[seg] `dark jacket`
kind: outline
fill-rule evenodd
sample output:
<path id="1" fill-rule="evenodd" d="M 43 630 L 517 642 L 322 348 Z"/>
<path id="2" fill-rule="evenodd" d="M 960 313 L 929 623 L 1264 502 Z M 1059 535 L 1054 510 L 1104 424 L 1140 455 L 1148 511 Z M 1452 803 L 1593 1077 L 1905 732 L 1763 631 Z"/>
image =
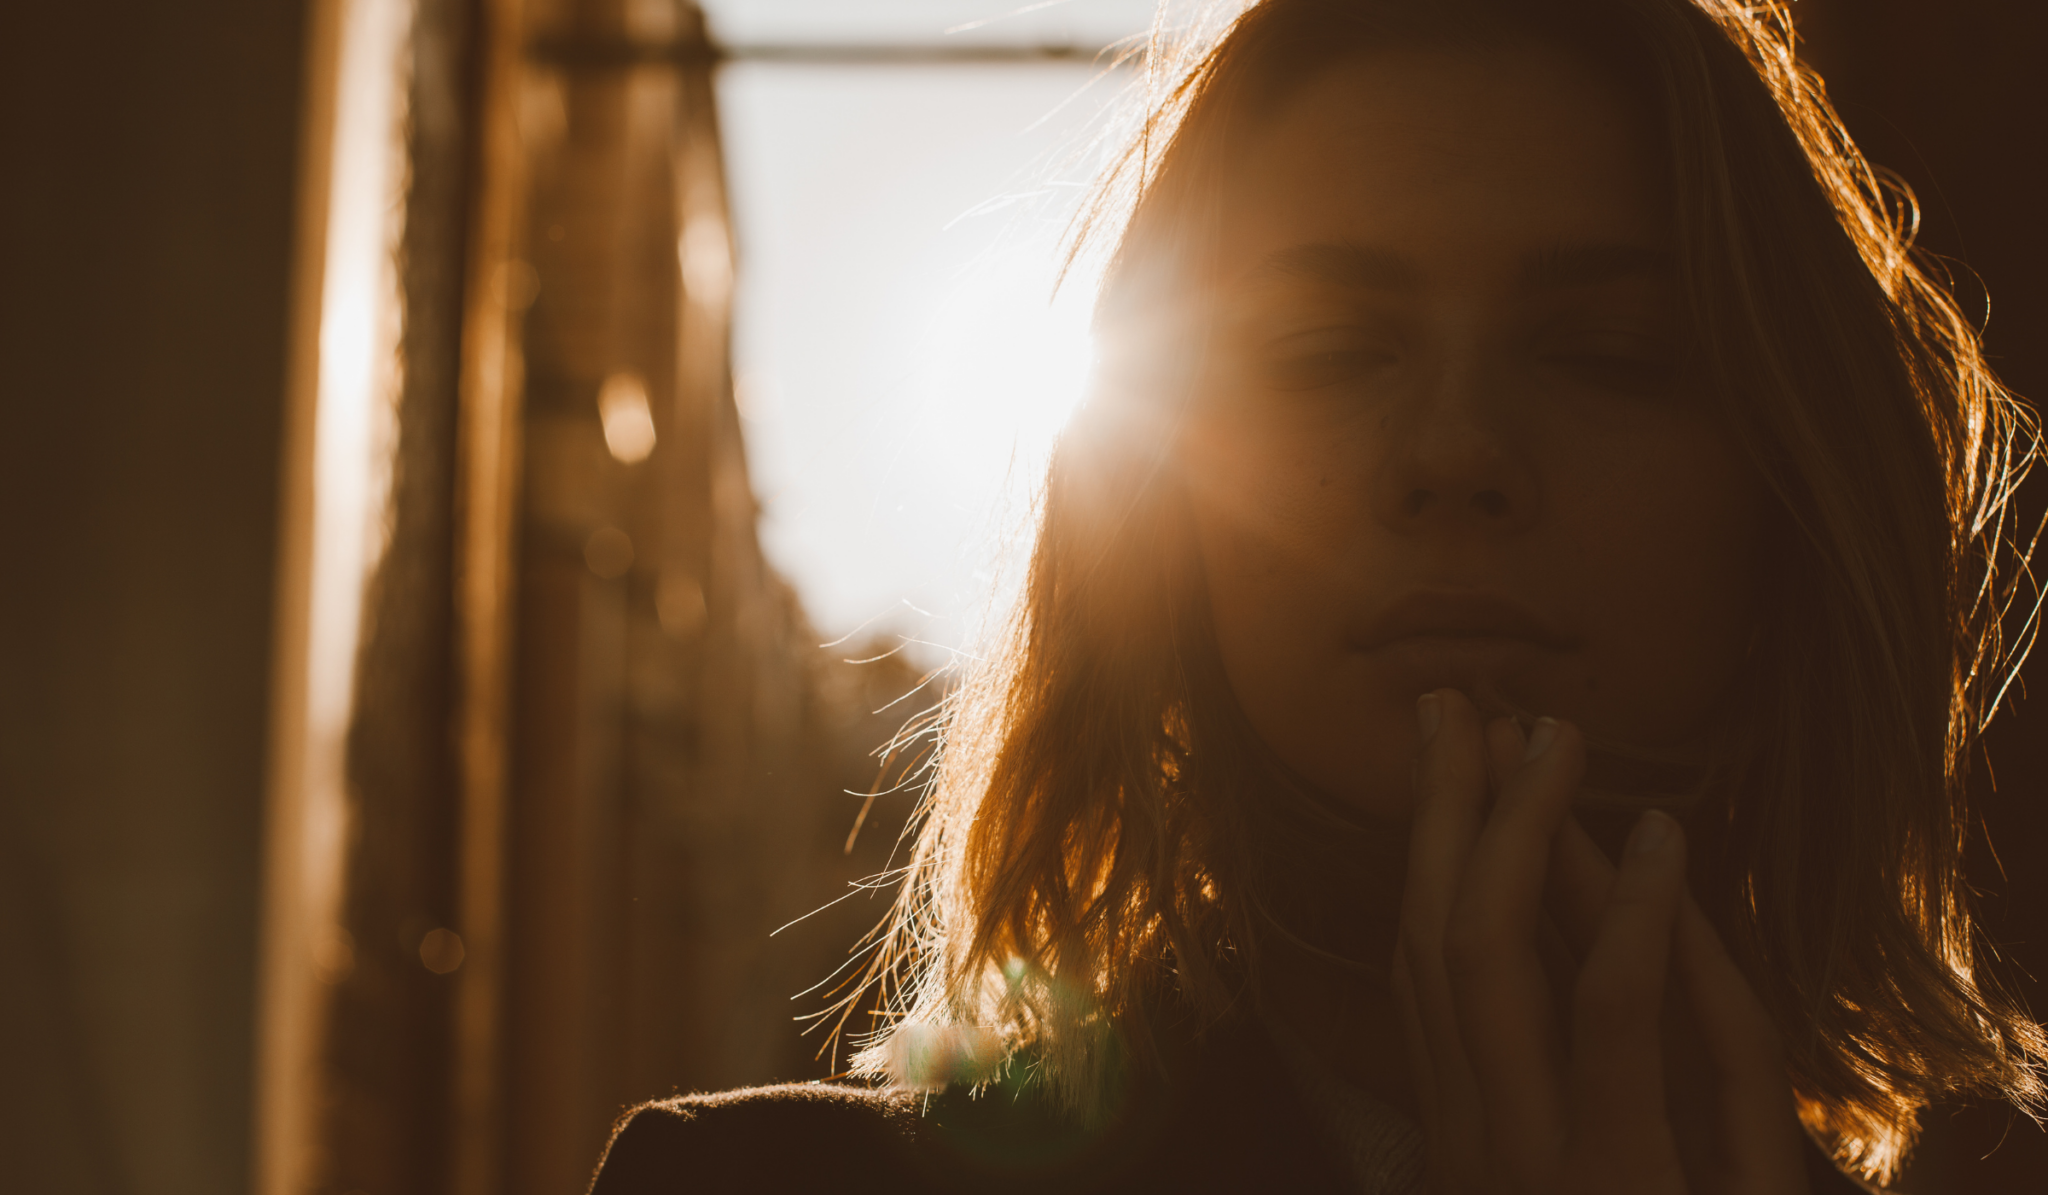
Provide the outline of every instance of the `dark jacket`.
<path id="1" fill-rule="evenodd" d="M 1029 1092 L 998 1086 L 973 1099 L 959 1090 L 929 1096 L 831 1084 L 793 1084 L 669 1100 L 641 1106 L 623 1120 L 606 1153 L 591 1195 L 681 1195 L 699 1192 L 833 1192 L 905 1195 L 952 1192 L 1082 1195 L 1112 1192 L 1288 1192 L 1297 1195 L 1354 1195 L 1347 1174 L 1303 1107 L 1273 1048 L 1254 1027 L 1242 1026 L 1216 1032 L 1159 1078 L 1136 1083 L 1124 1106 L 1100 1129 L 1088 1132 L 1049 1112 Z M 1814 1153 L 1810 1157 L 1814 1195 L 1858 1190 Z"/>
<path id="2" fill-rule="evenodd" d="M 928 1095 L 824 1084 L 787 1085 L 659 1102 L 633 1111 L 613 1138 L 592 1195 L 675 1195 L 682 1192 L 872 1191 L 904 1195 L 964 1191 L 1077 1195 L 1150 1190 L 1348 1192 L 1338 1161 L 1315 1135 L 1269 1047 L 1254 1030 L 1218 1031 L 1165 1065 L 1163 1075 L 1137 1081 L 1104 1126 L 1086 1130 L 1048 1109 L 1030 1090 L 1000 1084 L 974 1097 L 959 1089 Z M 1187 1081 L 1198 1063 L 1206 1081 Z"/>

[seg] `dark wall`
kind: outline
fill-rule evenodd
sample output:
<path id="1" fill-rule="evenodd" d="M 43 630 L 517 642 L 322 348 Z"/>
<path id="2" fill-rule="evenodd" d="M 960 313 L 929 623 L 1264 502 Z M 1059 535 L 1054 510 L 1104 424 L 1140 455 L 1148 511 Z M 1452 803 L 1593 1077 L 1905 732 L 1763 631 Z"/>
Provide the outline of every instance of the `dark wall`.
<path id="1" fill-rule="evenodd" d="M 44 1192 L 236 1192 L 247 1188 L 254 958 L 287 294 L 300 85 L 302 5 L 288 0 L 183 0 L 176 4 L 12 5 L 0 37 L 0 1170 L 9 1189 Z"/>
<path id="2" fill-rule="evenodd" d="M 1990 300 L 1987 340 L 1993 358 L 2009 385 L 2038 402 L 2048 386 L 2048 224 L 2040 217 L 2048 198 L 2048 78 L 2041 70 L 2041 51 L 2048 42 L 2048 7 L 1999 0 L 1807 0 L 1797 7 L 1806 48 L 1822 71 L 1844 122 L 1873 161 L 1897 172 L 1913 186 L 1922 207 L 1921 245 L 1964 264 L 1957 289 L 1971 315 L 1984 316 L 1987 289 Z"/>
<path id="3" fill-rule="evenodd" d="M 2048 5 L 2000 0 L 1803 0 L 1795 10 L 1845 123 L 1873 161 L 1902 175 L 1921 199 L 1923 246 L 1957 262 L 1958 295 L 1972 316 L 1989 316 L 1986 347 L 2007 384 L 2038 406 L 2048 397 L 2048 160 L 2048 78 L 2040 63 L 2048 38 Z M 2048 798 L 2048 651 L 2037 652 L 2014 699 L 1987 735 L 1986 765 L 1976 769 L 1976 797 L 1987 833 L 1974 841 L 1969 879 L 1981 890 L 1988 937 L 2009 962 L 2002 975 L 2040 1016 L 2048 1013 Z M 2040 1190 L 2048 1171 L 2048 1135 L 2000 1106 L 1939 1108 L 1926 1120 L 1930 1135 L 1921 1177 L 1926 1189 L 1995 1192 Z M 2030 533 L 2048 507 L 2048 477 L 2038 476 L 2023 494 L 2023 521 Z"/>

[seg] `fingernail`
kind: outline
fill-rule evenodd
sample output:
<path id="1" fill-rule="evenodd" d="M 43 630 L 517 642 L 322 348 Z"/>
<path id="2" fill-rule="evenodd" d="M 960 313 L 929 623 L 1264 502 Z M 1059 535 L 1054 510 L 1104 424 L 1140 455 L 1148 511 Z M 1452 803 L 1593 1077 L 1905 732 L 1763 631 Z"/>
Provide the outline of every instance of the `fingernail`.
<path id="1" fill-rule="evenodd" d="M 1426 745 L 1431 741 L 1441 722 L 1441 709 L 1436 693 L 1423 694 L 1417 701 L 1417 712 L 1419 736 L 1419 745 Z"/>
<path id="2" fill-rule="evenodd" d="M 1628 851 L 1635 855 L 1647 855 L 1656 851 L 1666 840 L 1674 823 L 1670 817 L 1657 810 L 1645 811 L 1639 819 L 1629 838 Z"/>
<path id="3" fill-rule="evenodd" d="M 1555 739 L 1558 725 L 1554 718 L 1545 717 L 1537 720 L 1525 746 L 1523 762 L 1533 761 L 1545 752 Z"/>

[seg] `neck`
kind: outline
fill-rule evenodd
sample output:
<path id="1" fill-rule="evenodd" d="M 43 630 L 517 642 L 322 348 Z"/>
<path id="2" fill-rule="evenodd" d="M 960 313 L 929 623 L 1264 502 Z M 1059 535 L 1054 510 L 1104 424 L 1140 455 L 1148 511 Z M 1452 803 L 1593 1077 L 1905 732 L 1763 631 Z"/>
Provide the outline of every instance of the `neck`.
<path id="1" fill-rule="evenodd" d="M 1414 1118 L 1417 1114 L 1400 1017 L 1384 978 L 1340 967 L 1298 951 L 1275 949 L 1262 958 L 1261 1003 L 1266 1016 L 1276 1019 L 1334 1074 Z"/>
<path id="2" fill-rule="evenodd" d="M 1279 1022 L 1339 1076 L 1403 1112 L 1414 1113 L 1404 1034 L 1389 983 L 1405 877 L 1406 827 L 1359 823 L 1349 832 L 1281 844 L 1271 857 L 1285 862 L 1269 871 L 1261 905 L 1258 988 L 1262 1014 Z"/>

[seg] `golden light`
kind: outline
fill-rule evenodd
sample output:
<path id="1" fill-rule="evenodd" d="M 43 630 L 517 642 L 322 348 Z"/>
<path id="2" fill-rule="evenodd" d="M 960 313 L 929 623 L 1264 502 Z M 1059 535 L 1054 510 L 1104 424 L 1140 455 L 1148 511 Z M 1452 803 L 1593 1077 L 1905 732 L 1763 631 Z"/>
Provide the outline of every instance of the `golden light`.
<path id="1" fill-rule="evenodd" d="M 365 595 L 388 545 L 398 397 L 403 380 L 399 283 L 393 247 L 403 243 L 410 5 L 399 0 L 342 0 L 320 7 L 309 72 L 331 88 L 306 114 L 285 445 L 268 804 L 254 1167 L 252 1190 L 292 1192 L 312 1186 L 316 1165 L 321 1029 L 331 987 L 347 980 L 358 964 L 356 943 L 341 922 L 352 813 L 348 760 Z"/>
<path id="2" fill-rule="evenodd" d="M 655 447 L 657 436 L 644 380 L 636 373 L 621 371 L 608 376 L 600 388 L 598 402 L 606 445 L 611 454 L 622 463 L 633 464 L 645 460 Z"/>
<path id="3" fill-rule="evenodd" d="M 731 252 L 730 232 L 725 222 L 715 215 L 699 214 L 690 219 L 678 244 L 678 253 L 686 294 L 692 301 L 715 307 L 724 304 L 732 288 L 734 265 Z"/>

